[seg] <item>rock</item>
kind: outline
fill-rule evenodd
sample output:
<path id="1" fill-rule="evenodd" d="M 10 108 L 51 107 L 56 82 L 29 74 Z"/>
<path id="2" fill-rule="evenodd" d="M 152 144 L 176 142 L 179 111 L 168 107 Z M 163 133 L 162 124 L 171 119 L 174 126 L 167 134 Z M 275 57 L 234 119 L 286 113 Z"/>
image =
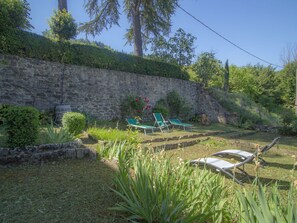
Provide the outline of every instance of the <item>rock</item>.
<path id="1" fill-rule="evenodd" d="M 75 159 L 76 157 L 76 150 L 74 149 L 67 149 L 66 151 L 65 158 L 68 159 Z"/>
<path id="2" fill-rule="evenodd" d="M 82 148 L 78 148 L 77 150 L 76 148 L 76 158 L 79 159 L 83 158 L 85 154 L 84 150 L 86 150 Z"/>

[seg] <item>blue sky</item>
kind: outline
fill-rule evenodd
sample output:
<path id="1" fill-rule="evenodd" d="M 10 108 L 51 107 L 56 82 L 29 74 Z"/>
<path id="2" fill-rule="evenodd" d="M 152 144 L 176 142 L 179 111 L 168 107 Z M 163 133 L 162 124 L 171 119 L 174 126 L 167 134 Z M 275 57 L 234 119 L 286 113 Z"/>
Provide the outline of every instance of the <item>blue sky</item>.
<path id="1" fill-rule="evenodd" d="M 274 64 L 282 65 L 280 58 L 281 55 L 288 44 L 297 44 L 297 18 L 296 14 L 297 10 L 297 0 L 189 0 L 180 0 L 181 7 L 222 35 L 226 38 L 253 54 Z M 224 62 L 229 58 L 229 63 L 239 66 L 244 66 L 248 64 L 259 64 L 268 65 L 263 62 L 258 60 L 236 48 L 216 35 L 179 9 L 175 13 L 172 18 L 172 23 L 171 36 L 180 27 L 197 38 L 195 44 L 196 48 L 195 52 L 197 56 L 202 52 L 207 52 L 212 51 L 216 53 L 216 57 Z M 47 23 L 55 8 L 57 10 L 58 0 L 27 0 L 31 8 L 31 24 L 36 28 L 31 31 L 40 34 L 49 27 Z M 95 40 L 100 41 L 118 51 L 129 53 L 133 52 L 133 47 L 125 44 L 124 34 L 129 26 L 124 13 L 121 14 L 120 27 L 115 26 L 108 30 L 104 30 L 102 34 L 95 37 Z M 87 21 L 88 17 L 85 13 L 83 8 L 84 0 L 68 0 L 68 9 L 78 23 Z M 84 38 L 85 34 L 80 34 L 77 38 Z M 90 35 L 89 39 L 93 40 Z"/>

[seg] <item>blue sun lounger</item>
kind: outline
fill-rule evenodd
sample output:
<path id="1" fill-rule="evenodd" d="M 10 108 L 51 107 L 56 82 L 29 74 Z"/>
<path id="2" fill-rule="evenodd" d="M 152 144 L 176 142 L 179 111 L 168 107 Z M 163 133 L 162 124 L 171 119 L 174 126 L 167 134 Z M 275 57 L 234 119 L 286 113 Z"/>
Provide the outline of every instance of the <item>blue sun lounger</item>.
<path id="1" fill-rule="evenodd" d="M 166 122 L 161 113 L 153 113 L 153 115 L 155 119 L 155 125 L 159 128 L 161 132 L 163 132 L 162 130 L 163 128 L 167 128 L 168 132 L 169 130 L 169 125 L 167 121 Z"/>
<path id="2" fill-rule="evenodd" d="M 185 131 L 187 127 L 188 129 L 189 127 L 190 131 L 193 126 L 192 124 L 184 123 L 179 120 L 180 119 L 175 118 L 171 118 L 167 120 L 171 123 L 169 124 L 180 127 L 184 127 L 183 128 Z"/>
<path id="3" fill-rule="evenodd" d="M 137 119 L 131 118 L 127 118 L 126 121 L 128 122 L 128 126 L 136 128 L 143 129 L 145 134 L 146 134 L 146 130 L 151 130 L 152 134 L 153 133 L 155 128 L 154 126 L 144 125 L 140 124 Z"/>

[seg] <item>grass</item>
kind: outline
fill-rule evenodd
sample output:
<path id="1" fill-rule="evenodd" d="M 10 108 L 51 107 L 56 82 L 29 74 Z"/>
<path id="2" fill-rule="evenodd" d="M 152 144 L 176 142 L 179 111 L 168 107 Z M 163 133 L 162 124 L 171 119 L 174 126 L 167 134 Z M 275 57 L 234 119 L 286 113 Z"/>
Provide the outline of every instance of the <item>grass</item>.
<path id="1" fill-rule="evenodd" d="M 262 182 L 268 185 L 273 185 L 277 180 L 282 190 L 287 190 L 293 179 L 297 180 L 297 169 L 292 175 L 291 171 L 296 160 L 291 155 L 297 155 L 297 140 L 292 137 L 282 137 L 279 143 L 265 154 L 264 158 L 268 163 L 265 167 L 260 169 L 258 173 L 261 181 Z M 177 158 L 176 161 L 180 158 L 184 160 L 189 160 L 199 158 L 207 157 L 216 152 L 225 149 L 242 149 L 250 152 L 254 152 L 253 144 L 265 145 L 271 142 L 276 135 L 273 135 L 265 133 L 258 133 L 253 135 L 245 136 L 236 139 L 232 139 L 228 134 L 214 137 L 213 136 L 206 140 L 199 143 L 194 146 L 184 148 L 180 148 L 167 151 L 166 152 L 168 156 L 172 156 Z M 249 163 L 245 165 L 245 169 L 250 176 L 251 182 L 256 176 L 255 167 L 255 163 Z M 237 177 L 244 181 L 245 186 L 251 186 L 251 183 L 240 175 Z M 226 179 L 227 182 L 231 183 L 232 179 Z M 226 159 L 231 162 L 235 162 L 235 160 Z"/>
<path id="2" fill-rule="evenodd" d="M 98 128 L 92 127 L 87 130 L 87 133 L 90 135 L 94 138 L 98 140 L 115 142 L 116 141 L 124 141 L 127 137 L 127 132 L 122 130 L 115 129 L 109 128 L 110 129 Z"/>
<path id="3" fill-rule="evenodd" d="M 125 222 L 123 217 L 108 209 L 116 204 L 117 198 L 110 188 L 113 187 L 114 173 L 116 166 L 112 163 L 96 161 L 76 160 L 71 161 L 63 161 L 55 163 L 49 163 L 42 166 L 26 166 L 0 169 L 0 222 L 98 222 L 106 223 L 113 222 Z"/>
<path id="4" fill-rule="evenodd" d="M 0 222 L 120 222 L 124 222 L 124 217 L 108 209 L 114 207 L 119 198 L 109 189 L 114 187 L 113 182 L 117 165 L 111 162 L 107 162 L 83 160 L 74 160 L 72 161 L 65 161 L 48 163 L 41 166 L 25 166 L 4 168 L 0 166 Z M 187 160 L 208 156 L 217 151 L 224 149 L 242 149 L 253 152 L 253 143 L 264 145 L 272 141 L 276 134 L 260 133 L 256 133 L 252 135 L 238 135 L 242 133 L 254 133 L 228 126 L 216 124 L 209 126 L 202 126 L 196 125 L 191 133 L 176 129 L 170 132 L 147 134 L 148 135 L 140 134 L 142 140 L 146 140 L 158 138 L 163 138 L 200 133 L 223 131 L 227 133 L 214 136 L 202 137 L 203 140 L 193 146 L 182 148 L 174 149 L 166 151 L 166 156 L 170 156 L 178 163 L 180 158 Z M 290 156 L 297 155 L 297 142 L 296 137 L 282 137 L 278 145 L 270 150 L 264 157 L 268 164 L 265 168 L 261 168 L 259 174 L 261 180 L 265 185 L 272 186 L 277 180 L 281 188 L 281 192 L 285 194 L 292 179 L 297 179 L 297 172 L 291 173 L 293 167 L 294 159 Z M 83 135 L 82 140 L 85 146 L 96 148 L 98 143 Z M 245 169 L 253 180 L 256 174 L 254 169 L 255 165 L 252 163 L 246 165 Z M 250 190 L 252 186 L 248 179 L 244 178 L 239 175 L 238 178 L 242 179 L 246 188 Z M 223 178 L 230 188 L 239 187 L 233 184 L 231 179 L 227 178 Z M 4 139 L 0 129 L 0 146 L 3 139 Z M 110 127 L 116 127 L 117 123 L 109 123 Z M 167 142 L 170 143 L 178 143 L 179 140 Z M 158 143 L 150 143 L 151 147 Z M 99 127 L 106 127 L 105 123 Z M 292 199 L 297 198 L 296 193 Z"/>

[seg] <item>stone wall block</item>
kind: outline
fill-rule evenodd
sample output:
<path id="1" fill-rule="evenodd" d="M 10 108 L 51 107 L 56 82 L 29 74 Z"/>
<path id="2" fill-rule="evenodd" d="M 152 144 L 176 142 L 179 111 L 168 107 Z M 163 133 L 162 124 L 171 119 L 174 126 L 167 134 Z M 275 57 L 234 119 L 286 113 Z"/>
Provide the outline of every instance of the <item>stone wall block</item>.
<path id="1" fill-rule="evenodd" d="M 227 113 L 199 84 L 192 82 L 178 79 L 143 75 L 131 73 L 101 69 L 72 65 L 67 65 L 65 73 L 64 92 L 64 103 L 71 104 L 72 110 L 86 113 L 99 119 L 110 120 L 116 118 L 121 118 L 120 109 L 121 102 L 127 95 L 131 94 L 148 97 L 152 106 L 160 99 L 166 97 L 167 93 L 174 90 L 178 92 L 192 109 L 191 114 L 197 114 L 206 113 L 212 122 L 218 122 L 218 115 Z M 0 54 L 1 61 L 5 61 L 5 67 L 0 70 L 0 103 L 8 103 L 20 105 L 31 105 L 41 110 L 45 110 L 54 109 L 55 105 L 60 104 L 61 100 L 61 76 L 64 65 L 58 63 L 29 58 L 23 58 L 15 56 Z"/>

